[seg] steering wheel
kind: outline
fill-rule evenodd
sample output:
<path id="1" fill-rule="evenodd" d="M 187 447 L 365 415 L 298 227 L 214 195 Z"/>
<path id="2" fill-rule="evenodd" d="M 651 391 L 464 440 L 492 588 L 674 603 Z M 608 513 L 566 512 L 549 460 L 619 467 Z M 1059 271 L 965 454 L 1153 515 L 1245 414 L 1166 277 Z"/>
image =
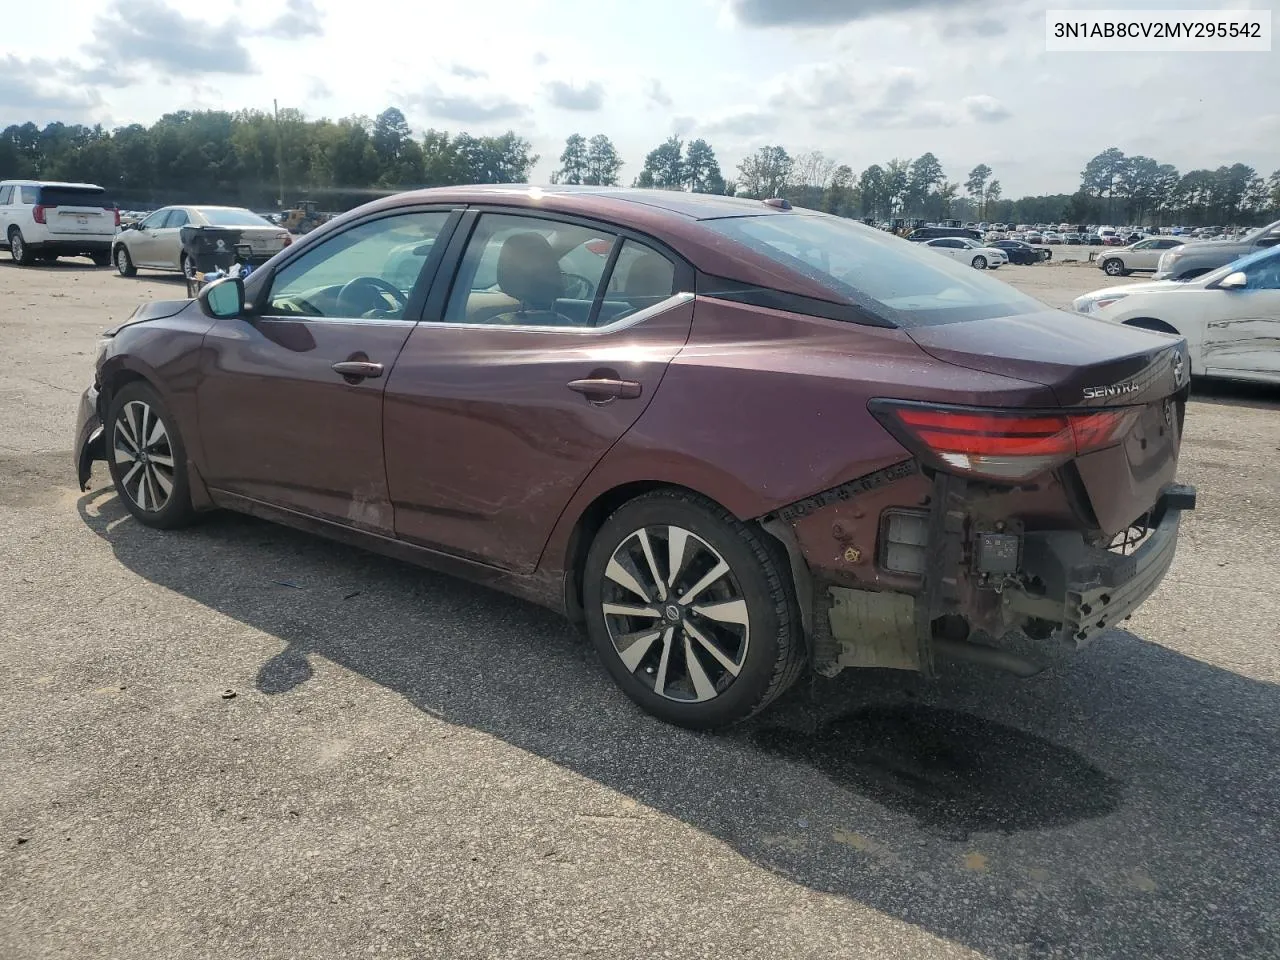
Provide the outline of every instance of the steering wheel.
<path id="1" fill-rule="evenodd" d="M 380 278 L 371 276 L 359 276 L 346 283 L 338 293 L 337 304 L 342 315 L 360 316 L 371 310 L 385 310 L 385 301 L 380 308 L 377 303 L 370 303 L 370 293 L 380 301 L 385 296 L 390 298 L 396 309 L 402 313 L 407 306 L 407 299 L 403 292 L 390 283 Z"/>
<path id="2" fill-rule="evenodd" d="M 586 278 L 577 274 L 562 272 L 561 276 L 565 299 L 583 300 L 592 298 L 596 285 Z"/>

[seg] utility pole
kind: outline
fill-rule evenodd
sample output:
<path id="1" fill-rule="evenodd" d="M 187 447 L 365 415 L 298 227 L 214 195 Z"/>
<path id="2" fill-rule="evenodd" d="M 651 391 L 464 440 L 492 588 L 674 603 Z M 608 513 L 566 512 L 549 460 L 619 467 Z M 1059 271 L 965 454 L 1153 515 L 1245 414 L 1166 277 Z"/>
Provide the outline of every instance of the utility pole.
<path id="1" fill-rule="evenodd" d="M 283 143 L 278 110 L 278 100 L 273 98 L 273 106 L 277 145 L 277 158 L 278 194 L 277 206 L 279 210 L 284 210 L 284 191 L 283 154 Z"/>

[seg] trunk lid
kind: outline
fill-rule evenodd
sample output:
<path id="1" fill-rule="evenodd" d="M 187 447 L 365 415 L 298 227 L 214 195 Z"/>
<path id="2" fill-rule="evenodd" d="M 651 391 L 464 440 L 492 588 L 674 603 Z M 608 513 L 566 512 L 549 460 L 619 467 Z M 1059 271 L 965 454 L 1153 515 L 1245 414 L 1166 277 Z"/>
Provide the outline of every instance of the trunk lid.
<path id="1" fill-rule="evenodd" d="M 1139 407 L 1142 411 L 1128 434 L 1115 446 L 1077 457 L 1064 469 L 1080 483 L 1103 533 L 1116 534 L 1152 508 L 1163 486 L 1175 479 L 1190 366 L 1185 339 L 1059 311 L 1047 310 L 1033 314 L 915 328 L 905 331 L 923 350 L 941 361 L 962 367 L 1042 384 L 1050 390 L 1061 408 Z"/>
<path id="2" fill-rule="evenodd" d="M 114 235 L 115 229 L 114 210 L 97 207 L 68 205 L 64 206 L 46 208 L 46 221 L 51 235 Z"/>

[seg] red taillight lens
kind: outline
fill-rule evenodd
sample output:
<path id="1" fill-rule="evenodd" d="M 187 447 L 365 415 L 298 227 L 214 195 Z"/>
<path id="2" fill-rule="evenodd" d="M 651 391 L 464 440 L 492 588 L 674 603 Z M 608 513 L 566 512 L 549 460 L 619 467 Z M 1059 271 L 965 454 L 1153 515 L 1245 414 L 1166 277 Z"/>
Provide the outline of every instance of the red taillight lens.
<path id="1" fill-rule="evenodd" d="M 873 401 L 872 411 L 913 451 L 942 469 L 1005 480 L 1023 480 L 1052 469 L 1079 455 L 1115 444 L 1126 436 L 1140 415 L 1138 407 L 1077 412 L 998 411 Z"/>
<path id="2" fill-rule="evenodd" d="M 33 207 L 33 219 L 35 223 L 46 224 L 46 207 L 38 204 Z"/>
<path id="3" fill-rule="evenodd" d="M 114 225 L 118 228 L 121 224 L 121 217 L 120 212 L 118 208 L 113 208 L 114 218 Z"/>

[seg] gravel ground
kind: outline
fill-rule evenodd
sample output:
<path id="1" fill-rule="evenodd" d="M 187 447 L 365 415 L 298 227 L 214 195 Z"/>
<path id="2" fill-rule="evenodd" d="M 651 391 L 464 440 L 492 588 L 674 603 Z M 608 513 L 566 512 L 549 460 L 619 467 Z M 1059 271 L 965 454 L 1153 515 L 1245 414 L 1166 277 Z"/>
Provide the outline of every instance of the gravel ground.
<path id="1" fill-rule="evenodd" d="M 1280 654 L 1280 570 L 1271 562 L 1280 525 L 1280 394 L 1244 388 L 1200 390 L 1189 412 L 1182 476 L 1202 493 L 1168 579 L 1123 631 L 1104 637 L 1064 671 L 1026 681 L 965 672 L 931 685 L 864 675 L 804 686 L 754 726 L 723 736 L 692 735 L 647 719 L 616 692 L 582 641 L 554 616 L 497 594 L 249 519 L 220 514 L 181 534 L 158 534 L 131 522 L 97 472 L 87 495 L 75 490 L 70 447 L 76 396 L 88 378 L 98 333 L 144 298 L 181 295 L 181 284 L 158 276 L 126 280 L 84 264 L 22 270 L 0 261 L 0 519 L 0 957 L 47 958 L 610 957 L 1231 958 L 1280 956 Z M 1056 306 L 1109 282 L 1095 267 L 1057 263 L 1000 269 L 998 276 Z"/>

